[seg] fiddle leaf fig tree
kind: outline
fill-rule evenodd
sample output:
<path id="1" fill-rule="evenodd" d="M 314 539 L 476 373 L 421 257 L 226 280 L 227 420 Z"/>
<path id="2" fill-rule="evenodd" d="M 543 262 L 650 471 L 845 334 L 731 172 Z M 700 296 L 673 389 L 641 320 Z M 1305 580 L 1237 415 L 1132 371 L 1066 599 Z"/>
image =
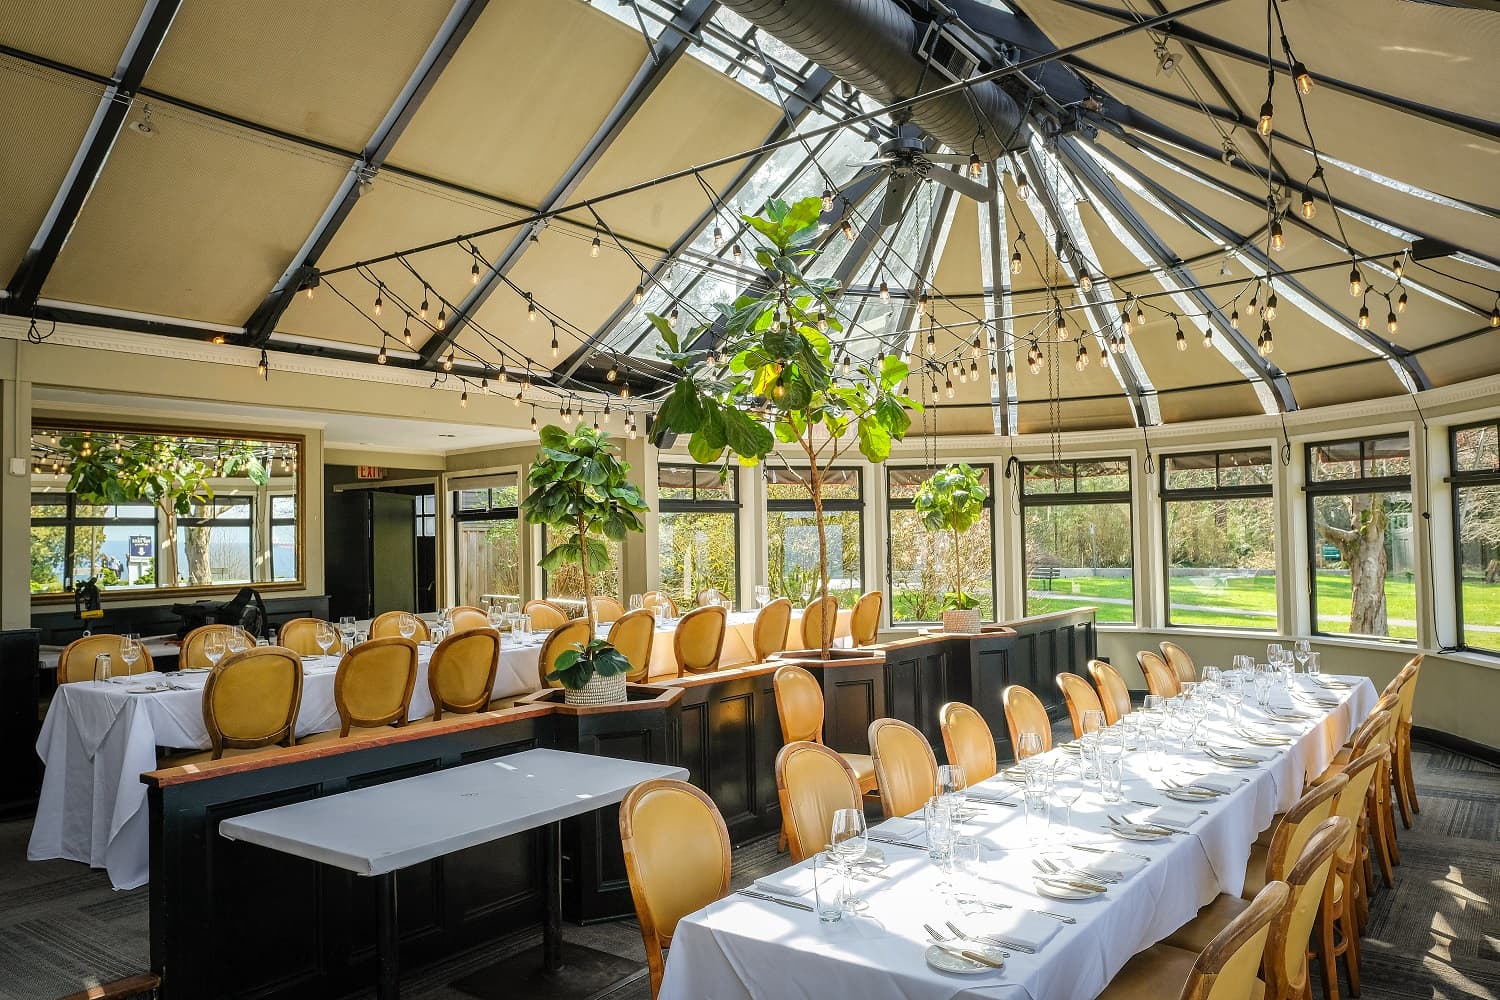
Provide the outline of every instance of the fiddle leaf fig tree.
<path id="1" fill-rule="evenodd" d="M 640 515 L 648 510 L 636 485 L 628 480 L 629 465 L 619 459 L 607 434 L 582 426 L 572 432 L 551 424 L 540 431 L 541 447 L 528 472 L 529 494 L 520 506 L 528 521 L 545 526 L 557 541 L 537 562 L 544 571 L 553 572 L 570 563 L 580 566 L 585 607 L 592 634 L 595 618 L 590 577 L 608 569 L 610 559 L 607 541 L 623 541 L 628 533 L 643 531 Z"/>
<path id="2" fill-rule="evenodd" d="M 813 197 L 790 203 L 772 199 L 762 214 L 741 216 L 762 241 L 753 253 L 766 277 L 733 302 L 719 305 L 717 322 L 697 325 L 682 338 L 662 316 L 648 316 L 662 337 L 658 355 L 675 369 L 679 380 L 664 401 L 657 418 L 658 428 L 689 436 L 688 451 L 697 463 L 727 465 L 730 455 L 746 466 L 757 465 L 781 445 L 800 452 L 807 465 L 806 484 L 814 510 L 818 541 L 818 578 L 823 595 L 829 588 L 827 539 L 822 505 L 824 480 L 830 468 L 854 446 L 870 462 L 883 463 L 911 426 L 910 412 L 921 406 L 900 391 L 910 367 L 896 355 L 851 367 L 848 375 L 838 375 L 828 334 L 844 330 L 837 314 L 838 279 L 807 274 L 816 257 L 822 199 Z M 834 621 L 828 616 L 818 646 L 825 656 L 831 643 Z"/>
<path id="3" fill-rule="evenodd" d="M 938 470 L 918 488 L 913 500 L 913 506 L 927 530 L 951 532 L 953 538 L 954 590 L 944 595 L 944 610 L 970 610 L 978 606 L 978 598 L 963 592 L 961 536 L 983 516 L 988 495 L 977 471 L 965 463 L 955 463 Z"/>

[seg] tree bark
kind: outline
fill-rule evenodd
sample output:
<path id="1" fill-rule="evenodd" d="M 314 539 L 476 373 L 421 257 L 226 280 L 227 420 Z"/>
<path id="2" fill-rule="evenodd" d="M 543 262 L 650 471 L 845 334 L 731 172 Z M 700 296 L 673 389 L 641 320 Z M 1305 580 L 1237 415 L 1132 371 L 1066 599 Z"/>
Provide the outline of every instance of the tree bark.
<path id="1" fill-rule="evenodd" d="M 1350 633 L 1383 636 L 1389 634 L 1384 583 L 1387 567 L 1385 540 L 1388 520 L 1384 498 L 1373 494 L 1357 494 L 1346 499 L 1351 528 L 1346 529 L 1325 525 L 1320 525 L 1320 534 L 1338 548 L 1342 559 L 1349 568 L 1351 589 Z"/>
<path id="2" fill-rule="evenodd" d="M 213 583 L 210 559 L 211 526 L 191 526 L 187 532 L 185 547 L 188 565 L 189 583 L 193 586 L 209 586 Z"/>
<path id="3" fill-rule="evenodd" d="M 809 490 L 813 505 L 818 539 L 820 592 L 815 598 L 826 611 L 826 604 L 821 600 L 829 596 L 829 578 L 826 530 L 822 508 L 821 475 L 815 460 L 810 463 L 809 474 Z M 828 658 L 836 617 L 836 611 L 834 616 L 823 615 L 820 622 L 819 649 L 822 659 Z"/>
<path id="4" fill-rule="evenodd" d="M 953 529 L 954 543 L 955 583 L 955 595 L 960 605 L 963 601 L 960 541 L 960 534 L 957 528 Z"/>
<path id="5" fill-rule="evenodd" d="M 164 515 L 165 537 L 157 540 L 157 571 L 156 575 L 158 587 L 173 587 L 178 586 L 176 549 L 177 515 L 173 507 L 164 502 L 158 505 Z"/>
<path id="6" fill-rule="evenodd" d="M 593 639 L 596 626 L 588 566 L 587 529 L 587 520 L 581 514 L 578 520 L 578 543 L 580 551 L 581 586 L 585 607 L 585 615 L 589 624 L 589 639 Z"/>

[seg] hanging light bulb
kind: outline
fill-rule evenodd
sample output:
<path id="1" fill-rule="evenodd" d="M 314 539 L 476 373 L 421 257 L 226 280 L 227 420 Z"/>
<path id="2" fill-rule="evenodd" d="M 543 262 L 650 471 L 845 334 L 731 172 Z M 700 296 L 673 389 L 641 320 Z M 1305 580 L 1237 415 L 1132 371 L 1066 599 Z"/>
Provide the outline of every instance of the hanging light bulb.
<path id="1" fill-rule="evenodd" d="M 1273 115 L 1273 106 L 1269 98 L 1261 106 L 1257 128 L 1260 135 L 1267 137 L 1271 134 L 1273 125 L 1272 121 Z"/>
<path id="2" fill-rule="evenodd" d="M 842 234 L 846 240 L 852 243 L 856 238 L 856 233 L 854 228 L 850 219 L 845 218 L 841 225 L 841 230 Z"/>
<path id="3" fill-rule="evenodd" d="M 556 358 L 559 354 L 559 344 L 555 325 L 554 325 L 550 343 L 550 349 L 552 357 Z"/>
<path id="4" fill-rule="evenodd" d="M 1079 284 L 1080 288 L 1085 294 L 1092 290 L 1093 280 L 1087 269 L 1080 271 Z"/>
<path id="5" fill-rule="evenodd" d="M 607 381 L 614 382 L 618 379 L 618 369 L 613 363 L 607 372 L 606 377 Z"/>
<path id="6" fill-rule="evenodd" d="M 536 307 L 531 293 L 526 293 L 526 299 L 527 303 L 526 307 L 527 319 L 530 322 L 535 322 L 537 313 Z"/>
<path id="7" fill-rule="evenodd" d="M 1301 197 L 1301 214 L 1304 219 L 1311 220 L 1316 215 L 1316 204 L 1311 187 L 1311 181 L 1308 186 L 1303 189 Z"/>
<path id="8" fill-rule="evenodd" d="M 530 420 L 530 427 L 533 432 L 538 431 L 538 424 L 534 409 L 533 410 Z"/>
<path id="9" fill-rule="evenodd" d="M 598 258 L 601 250 L 602 244 L 600 236 L 596 233 L 591 241 L 590 254 L 591 258 Z"/>
<path id="10" fill-rule="evenodd" d="M 429 291 L 428 287 L 424 283 L 423 288 L 423 296 L 419 308 L 419 318 L 425 320 L 429 309 L 429 304 L 428 297 Z"/>
<path id="11" fill-rule="evenodd" d="M 1067 339 L 1067 329 L 1065 316 L 1060 306 L 1056 309 L 1055 327 L 1058 340 L 1063 340 Z"/>
<path id="12" fill-rule="evenodd" d="M 972 178 L 976 180 L 981 179 L 983 172 L 983 168 L 981 160 L 976 152 L 971 152 L 968 164 L 969 173 Z"/>
<path id="13" fill-rule="evenodd" d="M 743 258 L 743 254 L 740 243 L 736 242 L 733 246 L 732 251 L 732 259 L 735 264 L 740 264 Z"/>
<path id="14" fill-rule="evenodd" d="M 636 287 L 632 295 L 632 303 L 639 306 L 643 300 L 645 295 L 644 282 L 644 277 Z"/>
<path id="15" fill-rule="evenodd" d="M 602 414 L 602 421 L 604 425 L 609 426 L 611 415 L 611 410 L 609 405 L 607 402 Z"/>
<path id="16" fill-rule="evenodd" d="M 827 334 L 829 327 L 829 323 L 826 311 L 820 309 L 817 315 L 816 326 L 820 333 Z"/>
<path id="17" fill-rule="evenodd" d="M 1279 218 L 1272 223 L 1270 230 L 1270 243 L 1273 251 L 1280 251 L 1285 248 L 1286 242 L 1283 228 Z"/>
<path id="18" fill-rule="evenodd" d="M 524 389 L 518 389 L 513 398 L 513 406 L 519 407 L 523 399 Z"/>
<path id="19" fill-rule="evenodd" d="M 314 298 L 314 286 L 310 284 L 305 287 L 305 297 L 310 300 Z"/>
<path id="20" fill-rule="evenodd" d="M 268 373 L 269 369 L 267 352 L 262 348 L 257 367 L 257 372 L 264 380 L 268 380 Z"/>
<path id="21" fill-rule="evenodd" d="M 1109 356 L 1102 345 L 1098 348 L 1098 357 L 1099 363 L 1102 369 L 1108 370 L 1110 366 Z"/>
<path id="22" fill-rule="evenodd" d="M 1395 336 L 1398 332 L 1398 320 L 1395 312 L 1388 309 L 1387 324 L 1388 333 Z"/>
<path id="23" fill-rule="evenodd" d="M 935 336 L 932 330 L 929 329 L 926 339 L 926 348 L 928 356 L 930 357 L 935 355 Z"/>
<path id="24" fill-rule="evenodd" d="M 712 244 L 714 249 L 717 250 L 721 248 L 724 239 L 721 227 L 716 223 L 712 233 Z"/>
<path id="25" fill-rule="evenodd" d="M 468 404 L 468 394 L 466 388 L 461 394 L 459 402 L 462 407 L 466 408 Z"/>
<path id="26" fill-rule="evenodd" d="M 1088 354 L 1081 344 L 1075 359 L 1075 370 L 1081 372 L 1085 369 L 1088 363 Z"/>
<path id="27" fill-rule="evenodd" d="M 1138 305 L 1135 314 L 1135 324 L 1137 328 L 1144 327 L 1145 319 L 1142 307 Z"/>
<path id="28" fill-rule="evenodd" d="M 879 285 L 878 292 L 881 303 L 889 303 L 891 296 L 889 287 L 887 281 L 882 279 Z"/>
<path id="29" fill-rule="evenodd" d="M 1404 274 L 1404 265 L 1402 256 L 1398 256 L 1392 259 L 1392 269 L 1398 280 L 1402 278 Z"/>
<path id="30" fill-rule="evenodd" d="M 1202 341 L 1204 348 L 1211 348 L 1213 345 L 1213 332 L 1211 328 L 1206 326 L 1203 331 L 1203 339 Z"/>
<path id="31" fill-rule="evenodd" d="M 977 334 L 971 346 L 971 358 L 977 359 L 982 349 L 982 338 Z"/>
<path id="32" fill-rule="evenodd" d="M 1030 187 L 1028 179 L 1024 170 L 1017 170 L 1016 190 L 1019 197 L 1024 200 L 1030 198 Z"/>
<path id="33" fill-rule="evenodd" d="M 822 211 L 827 212 L 832 211 L 834 204 L 834 192 L 829 188 L 825 188 L 822 193 Z"/>
<path id="34" fill-rule="evenodd" d="M 1176 347 L 1179 352 L 1185 352 L 1187 349 L 1187 343 L 1185 335 L 1179 324 L 1176 330 L 1175 335 L 1175 339 Z"/>
<path id="35" fill-rule="evenodd" d="M 1396 301 L 1395 311 L 1399 314 L 1403 314 L 1406 310 L 1408 303 L 1408 298 L 1407 293 L 1403 290 Z"/>
<path id="36" fill-rule="evenodd" d="M 447 323 L 445 304 L 441 304 L 436 322 L 436 327 L 438 331 L 442 331 L 446 329 Z"/>
<path id="37" fill-rule="evenodd" d="M 947 398 L 952 399 L 955 395 L 955 388 L 951 378 L 945 378 L 945 391 Z"/>
<path id="38" fill-rule="evenodd" d="M 1491 311 L 1489 316 L 1490 326 L 1493 328 L 1500 327 L 1500 304 L 1497 304 Z"/>
<path id="39" fill-rule="evenodd" d="M 1299 60 L 1294 62 L 1291 73 L 1294 82 L 1300 92 L 1304 95 L 1309 94 L 1313 88 L 1313 78 L 1303 63 Z"/>
<path id="40" fill-rule="evenodd" d="M 1264 335 L 1264 354 L 1269 357 L 1274 351 L 1274 338 L 1271 329 L 1267 325 Z"/>
<path id="41" fill-rule="evenodd" d="M 411 347 L 413 343 L 412 334 L 410 328 L 410 315 L 407 314 L 403 330 L 403 341 L 407 347 Z"/>
<path id="42" fill-rule="evenodd" d="M 1356 263 L 1351 269 L 1349 276 L 1349 294 L 1353 297 L 1358 297 L 1363 290 L 1364 285 L 1361 273 Z"/>
<path id="43" fill-rule="evenodd" d="M 1018 241 L 1016 245 L 1010 261 L 1010 271 L 1013 276 L 1021 274 L 1022 268 L 1022 257 Z"/>
<path id="44" fill-rule="evenodd" d="M 1007 356 L 1006 360 L 1005 371 L 1006 378 L 1008 382 L 1013 382 L 1015 374 L 1012 357 Z"/>
<path id="45" fill-rule="evenodd" d="M 1359 311 L 1358 318 L 1358 325 L 1361 330 L 1368 329 L 1370 315 L 1367 305 L 1362 305 Z"/>
<path id="46" fill-rule="evenodd" d="M 929 310 L 930 300 L 928 295 L 924 290 L 919 294 L 918 301 L 918 316 L 928 315 Z"/>
<path id="47" fill-rule="evenodd" d="M 381 315 L 383 306 L 383 284 L 377 284 L 377 294 L 375 298 L 373 309 L 373 315 L 377 317 Z"/>
<path id="48" fill-rule="evenodd" d="M 627 401 L 630 397 L 630 386 L 627 380 L 626 382 L 622 383 L 620 394 L 620 398 Z"/>
<path id="49" fill-rule="evenodd" d="M 451 347 L 449 353 L 444 357 L 443 366 L 445 371 L 451 371 L 454 365 L 455 359 L 455 352 Z"/>
<path id="50" fill-rule="evenodd" d="M 471 285 L 477 285 L 480 274 L 477 254 L 476 254 L 471 265 Z"/>
<path id="51" fill-rule="evenodd" d="M 966 384 L 968 380 L 968 369 L 962 366 L 955 366 L 958 368 L 959 380 L 960 384 Z"/>
<path id="52" fill-rule="evenodd" d="M 668 315 L 668 322 L 669 328 L 676 331 L 680 316 L 679 310 L 675 305 Z"/>
<path id="53" fill-rule="evenodd" d="M 1276 295 L 1273 290 L 1266 300 L 1264 315 L 1265 320 L 1274 320 L 1276 316 L 1278 304 L 1278 300 Z"/>
<path id="54" fill-rule="evenodd" d="M 377 356 L 377 363 L 383 365 L 387 364 L 388 359 L 386 345 L 383 343 Z"/>

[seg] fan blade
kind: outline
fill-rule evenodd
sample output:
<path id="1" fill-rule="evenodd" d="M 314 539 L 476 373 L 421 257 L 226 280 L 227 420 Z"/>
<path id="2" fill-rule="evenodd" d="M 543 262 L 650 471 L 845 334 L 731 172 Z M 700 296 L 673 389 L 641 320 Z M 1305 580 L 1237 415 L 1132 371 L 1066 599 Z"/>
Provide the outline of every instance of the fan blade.
<path id="1" fill-rule="evenodd" d="M 932 153 L 930 154 L 924 154 L 924 158 L 930 162 L 935 163 L 952 164 L 956 165 L 967 166 L 970 161 L 968 155 L 955 153 Z"/>
<path id="2" fill-rule="evenodd" d="M 846 167 L 860 168 L 886 166 L 892 162 L 890 158 L 882 157 L 863 161 L 846 161 Z"/>
<path id="3" fill-rule="evenodd" d="M 901 175 L 893 175 L 888 182 L 881 211 L 881 227 L 888 227 L 900 223 L 909 194 L 916 184 L 916 178 L 908 173 Z"/>
<path id="4" fill-rule="evenodd" d="M 945 186 L 962 195 L 979 202 L 988 203 L 993 201 L 994 195 L 990 189 L 952 171 L 940 169 L 934 169 L 927 175 L 929 179 Z"/>

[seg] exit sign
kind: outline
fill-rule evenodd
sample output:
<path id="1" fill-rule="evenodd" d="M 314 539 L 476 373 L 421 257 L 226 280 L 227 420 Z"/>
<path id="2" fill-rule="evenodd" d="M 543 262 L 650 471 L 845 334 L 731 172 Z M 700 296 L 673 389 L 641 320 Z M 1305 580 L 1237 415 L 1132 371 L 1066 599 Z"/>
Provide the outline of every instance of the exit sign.
<path id="1" fill-rule="evenodd" d="M 357 466 L 357 478 L 360 480 L 379 480 L 384 478 L 385 471 L 382 467 L 368 466 Z"/>

